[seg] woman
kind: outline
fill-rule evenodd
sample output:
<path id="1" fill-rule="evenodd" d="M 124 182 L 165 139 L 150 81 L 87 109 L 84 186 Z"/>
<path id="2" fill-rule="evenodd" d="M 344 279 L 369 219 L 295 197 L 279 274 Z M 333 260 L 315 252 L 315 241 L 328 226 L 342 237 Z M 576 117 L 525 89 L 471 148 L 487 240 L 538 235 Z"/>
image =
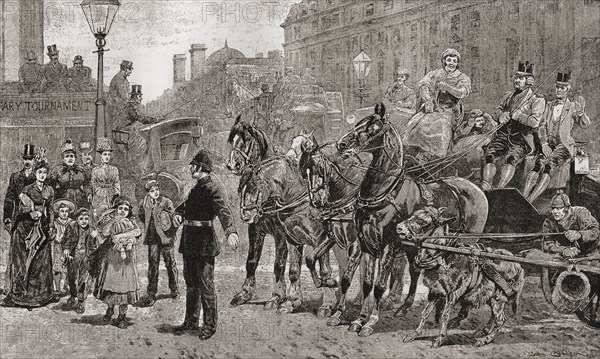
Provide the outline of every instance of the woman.
<path id="1" fill-rule="evenodd" d="M 61 148 L 62 165 L 56 167 L 52 170 L 47 183 L 54 188 L 56 199 L 67 199 L 75 205 L 75 208 L 89 208 L 91 199 L 90 174 L 83 167 L 76 163 L 76 150 L 74 145 L 70 139 L 67 139 Z"/>
<path id="2" fill-rule="evenodd" d="M 110 164 L 113 149 L 111 139 L 105 138 L 98 138 L 97 142 L 96 151 L 100 154 L 102 163 L 98 166 L 92 169 L 91 176 L 91 183 L 93 195 L 92 206 L 94 213 L 94 219 L 97 220 L 100 215 L 105 211 L 110 208 L 111 201 L 115 195 L 121 195 L 121 190 L 118 169 Z"/>
<path id="3" fill-rule="evenodd" d="M 20 201 L 16 221 L 16 228 L 12 236 L 10 249 L 12 258 L 11 283 L 10 292 L 5 300 L 5 304 L 29 307 L 42 307 L 54 300 L 53 283 L 51 244 L 49 229 L 53 219 L 53 212 L 51 206 L 54 196 L 54 190 L 45 183 L 48 172 L 48 167 L 45 161 L 40 161 L 35 164 L 34 170 L 36 182 L 24 187 L 19 197 Z"/>
<path id="4" fill-rule="evenodd" d="M 131 202 L 125 197 L 117 197 L 113 204 L 113 208 L 103 214 L 99 222 L 98 230 L 100 238 L 103 242 L 99 250 L 102 255 L 97 285 L 94 295 L 108 305 L 104 321 L 110 321 L 114 313 L 114 306 L 119 305 L 119 314 L 117 320 L 117 326 L 122 329 L 126 329 L 128 325 L 126 317 L 128 306 L 136 303 L 139 299 L 139 285 L 136 265 L 135 246 L 137 237 L 142 234 L 133 217 Z"/>
<path id="5" fill-rule="evenodd" d="M 462 107 L 459 102 L 471 93 L 471 79 L 459 70 L 460 54 L 456 49 L 446 49 L 441 56 L 442 68 L 430 72 L 417 83 L 422 105 L 408 123 L 406 132 L 403 141 L 407 155 L 421 157 L 416 159 L 427 161 L 439 157 L 443 157 L 447 155 L 450 149 L 453 133 L 453 128 L 462 117 Z"/>

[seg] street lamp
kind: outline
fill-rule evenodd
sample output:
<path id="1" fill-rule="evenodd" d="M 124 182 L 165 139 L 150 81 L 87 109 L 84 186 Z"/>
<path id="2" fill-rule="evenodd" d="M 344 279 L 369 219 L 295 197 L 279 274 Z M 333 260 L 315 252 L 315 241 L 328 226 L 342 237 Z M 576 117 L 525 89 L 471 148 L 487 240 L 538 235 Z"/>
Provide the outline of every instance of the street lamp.
<path id="1" fill-rule="evenodd" d="M 95 37 L 96 41 L 98 58 L 97 91 L 94 136 L 93 141 L 95 150 L 95 145 L 97 137 L 106 137 L 107 131 L 106 127 L 105 108 L 104 89 L 103 72 L 104 68 L 103 63 L 103 55 L 105 51 L 104 47 L 106 43 L 105 39 L 109 32 L 121 4 L 119 0 L 83 0 L 80 5 L 83 11 L 90 29 Z"/>
<path id="2" fill-rule="evenodd" d="M 353 63 L 357 78 L 359 86 L 359 90 L 357 95 L 360 99 L 360 107 L 362 108 L 363 104 L 363 100 L 366 96 L 365 87 L 365 79 L 369 73 L 372 61 L 366 54 L 363 49 L 354 59 Z"/>

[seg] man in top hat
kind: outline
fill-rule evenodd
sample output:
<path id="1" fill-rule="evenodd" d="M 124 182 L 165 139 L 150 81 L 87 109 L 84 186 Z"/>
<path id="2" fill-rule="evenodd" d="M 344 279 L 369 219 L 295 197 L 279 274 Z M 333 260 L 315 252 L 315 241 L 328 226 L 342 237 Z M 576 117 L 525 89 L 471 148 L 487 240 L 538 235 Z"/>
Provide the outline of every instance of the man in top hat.
<path id="1" fill-rule="evenodd" d="M 37 57 L 34 53 L 36 52 L 29 50 L 25 58 L 27 62 L 20 67 L 18 75 L 20 84 L 19 89 L 19 93 L 34 93 L 38 91 L 42 80 L 42 65 L 37 62 Z"/>
<path id="2" fill-rule="evenodd" d="M 93 162 L 93 155 L 91 146 L 90 142 L 81 142 L 80 145 L 80 149 L 81 165 L 85 171 L 89 172 L 91 175 L 91 171 L 95 166 L 96 168 L 97 164 Z"/>
<path id="3" fill-rule="evenodd" d="M 415 90 L 408 86 L 406 82 L 410 76 L 408 69 L 404 68 L 399 68 L 397 71 L 397 79 L 393 86 L 390 86 L 385 93 L 385 98 L 391 102 L 398 110 L 407 111 L 413 115 L 416 110 L 416 102 L 417 98 Z"/>
<path id="4" fill-rule="evenodd" d="M 91 180 L 91 172 L 86 171 L 83 167 L 76 163 L 76 148 L 71 139 L 67 139 L 61 147 L 61 155 L 63 164 L 54 168 L 50 173 L 47 183 L 54 189 L 56 199 L 67 199 L 74 203 L 76 208 L 89 208 L 92 197 Z"/>
<path id="5" fill-rule="evenodd" d="M 190 170 L 192 177 L 198 181 L 190 192 L 184 203 L 176 209 L 173 221 L 175 226 L 184 225 L 179 251 L 183 254 L 184 277 L 187 288 L 186 297 L 186 313 L 184 323 L 176 329 L 177 333 L 198 328 L 200 307 L 199 300 L 201 300 L 204 315 L 203 320 L 204 324 L 200 333 L 200 339 L 209 339 L 215 333 L 217 326 L 217 301 L 214 283 L 214 272 L 215 258 L 220 252 L 220 245 L 213 228 L 214 220 L 217 215 L 226 235 L 228 244 L 232 249 L 236 250 L 239 242 L 234 219 L 223 188 L 211 178 L 212 164 L 207 151 L 201 149 L 190 163 Z"/>
<path id="6" fill-rule="evenodd" d="M 503 158 L 498 187 L 503 189 L 508 184 L 514 175 L 516 166 L 524 157 L 535 152 L 534 135 L 536 130 L 540 124 L 545 107 L 545 99 L 533 91 L 532 87 L 534 83 L 534 64 L 520 62 L 513 80 L 514 90 L 506 93 L 494 112 L 494 116 L 502 126 L 496 133 L 485 152 L 485 163 L 483 169 L 483 180 L 482 187 L 486 190 L 492 189 L 492 184 L 496 174 L 496 162 L 499 158 Z"/>
<path id="7" fill-rule="evenodd" d="M 24 187 L 35 183 L 36 179 L 33 169 L 35 160 L 35 146 L 30 144 L 26 144 L 23 149 L 22 156 L 23 164 L 23 168 L 17 172 L 11 174 L 4 199 L 3 208 L 3 222 L 5 230 L 11 235 L 15 228 L 13 225 L 18 214 L 19 202 L 19 197 Z M 11 276 L 10 272 L 11 264 L 10 250 L 5 275 L 5 279 L 4 288 L 6 292 L 10 291 L 10 282 Z"/>
<path id="8" fill-rule="evenodd" d="M 107 101 L 107 131 L 109 131 L 109 137 L 112 138 L 110 131 L 123 125 L 122 122 L 126 112 L 127 102 L 130 97 L 130 85 L 128 78 L 131 74 L 133 70 L 133 63 L 127 60 L 123 60 L 120 66 L 120 71 L 111 79 Z"/>
<path id="9" fill-rule="evenodd" d="M 562 258 L 585 257 L 596 256 L 600 255 L 598 246 L 600 245 L 600 230 L 598 221 L 592 215 L 589 210 L 584 207 L 578 206 L 571 206 L 569 197 L 560 190 L 551 200 L 552 215 L 544 221 L 543 228 L 544 233 L 565 233 L 561 235 L 544 236 L 542 244 L 542 248 L 544 252 L 549 253 Z"/>
<path id="10" fill-rule="evenodd" d="M 91 91 L 93 88 L 91 70 L 91 68 L 83 65 L 84 61 L 82 55 L 76 55 L 73 61 L 73 67 L 68 70 L 68 85 L 69 91 L 78 92 L 82 92 Z"/>
<path id="11" fill-rule="evenodd" d="M 585 112 L 585 100 L 580 96 L 574 101 L 569 100 L 567 96 L 571 88 L 570 79 L 571 73 L 558 73 L 555 88 L 556 99 L 547 103 L 538 132 L 541 145 L 542 153 L 538 154 L 535 165 L 527 178 L 523 192 L 528 201 L 532 202 L 546 190 L 552 178 L 566 161 L 570 160 L 575 154 L 575 142 L 572 136 L 572 131 L 575 124 L 583 128 L 588 128 L 591 124 L 590 119 Z"/>
<path id="12" fill-rule="evenodd" d="M 48 52 L 47 54 L 50 59 L 50 62 L 44 65 L 42 69 L 42 77 L 41 92 L 65 92 L 68 72 L 67 66 L 59 62 L 59 52 L 55 44 L 47 47 Z"/>

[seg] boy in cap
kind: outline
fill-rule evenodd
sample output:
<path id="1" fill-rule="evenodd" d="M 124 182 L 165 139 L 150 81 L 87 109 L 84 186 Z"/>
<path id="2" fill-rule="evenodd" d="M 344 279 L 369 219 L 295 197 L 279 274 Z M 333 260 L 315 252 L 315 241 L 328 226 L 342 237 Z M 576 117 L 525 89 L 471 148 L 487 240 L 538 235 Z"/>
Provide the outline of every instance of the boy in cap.
<path id="1" fill-rule="evenodd" d="M 91 213 L 88 209 L 82 207 L 75 211 L 71 216 L 77 223 L 72 223 L 67 230 L 63 244 L 63 257 L 67 258 L 67 276 L 69 285 L 70 297 L 68 302 L 72 307 L 77 299 L 76 312 L 81 314 L 85 312 L 85 301 L 90 291 L 93 284 L 92 279 L 89 274 L 89 257 L 92 252 L 97 249 L 97 231 L 90 224 Z"/>
<path id="2" fill-rule="evenodd" d="M 141 221 L 144 225 L 144 237 L 143 244 L 148 246 L 148 284 L 146 306 L 152 306 L 156 302 L 156 298 L 158 283 L 160 256 L 162 255 L 168 274 L 169 284 L 171 298 L 176 299 L 179 295 L 177 281 L 178 274 L 173 246 L 177 229 L 172 224 L 172 217 L 175 210 L 172 201 L 168 198 L 161 194 L 158 182 L 154 179 L 150 179 L 145 185 L 147 194 L 140 205 L 138 214 Z"/>
<path id="3" fill-rule="evenodd" d="M 184 277 L 187 288 L 186 299 L 186 313 L 184 323 L 176 328 L 176 332 L 197 329 L 199 324 L 200 300 L 202 304 L 204 324 L 198 337 L 203 340 L 208 339 L 214 335 L 217 325 L 217 301 L 214 283 L 214 272 L 215 258 L 220 252 L 220 246 L 213 227 L 213 222 L 217 215 L 227 237 L 228 246 L 236 250 L 239 242 L 234 219 L 222 187 L 211 178 L 212 164 L 208 154 L 205 150 L 200 150 L 190 164 L 190 173 L 197 182 L 182 205 L 177 208 L 173 221 L 175 226 L 184 225 L 179 251 L 183 254 L 184 268 Z"/>

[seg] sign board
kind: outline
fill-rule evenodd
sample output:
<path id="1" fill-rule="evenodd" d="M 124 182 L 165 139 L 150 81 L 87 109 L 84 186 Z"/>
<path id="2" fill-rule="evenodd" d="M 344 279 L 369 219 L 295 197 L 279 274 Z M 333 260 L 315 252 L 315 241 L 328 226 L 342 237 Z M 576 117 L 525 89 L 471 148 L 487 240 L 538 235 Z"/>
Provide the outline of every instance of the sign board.
<path id="1" fill-rule="evenodd" d="M 343 101 L 341 92 L 325 92 L 326 101 L 328 109 L 333 110 L 338 110 L 343 112 Z"/>

